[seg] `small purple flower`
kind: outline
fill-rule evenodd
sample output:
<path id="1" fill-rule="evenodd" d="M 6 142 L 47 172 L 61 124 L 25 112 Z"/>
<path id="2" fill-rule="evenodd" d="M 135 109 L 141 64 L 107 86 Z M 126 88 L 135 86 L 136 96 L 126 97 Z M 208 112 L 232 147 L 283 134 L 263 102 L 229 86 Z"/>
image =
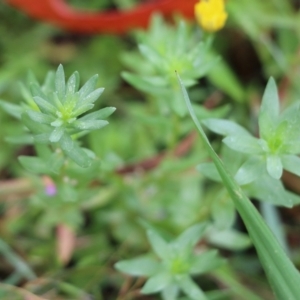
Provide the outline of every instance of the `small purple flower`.
<path id="1" fill-rule="evenodd" d="M 44 176 L 43 179 L 45 187 L 45 191 L 46 195 L 51 196 L 52 196 L 56 195 L 57 191 L 56 187 L 54 183 L 50 177 Z"/>

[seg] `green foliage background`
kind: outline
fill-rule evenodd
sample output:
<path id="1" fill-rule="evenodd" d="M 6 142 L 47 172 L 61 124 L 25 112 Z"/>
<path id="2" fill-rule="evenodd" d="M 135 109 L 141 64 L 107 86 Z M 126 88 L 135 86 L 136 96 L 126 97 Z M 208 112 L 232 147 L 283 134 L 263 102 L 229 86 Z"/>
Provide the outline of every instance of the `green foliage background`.
<path id="1" fill-rule="evenodd" d="M 149 30 L 132 32 L 122 37 L 106 35 L 85 36 L 73 34 L 32 20 L 0 2 L 0 98 L 7 103 L 18 105 L 23 102 L 27 92 L 19 83 L 27 84 L 30 80 L 29 70 L 41 84 L 49 70 L 55 71 L 61 63 L 68 79 L 74 71 L 79 70 L 81 86 L 96 73 L 99 77 L 95 88 L 105 87 L 104 93 L 95 103 L 94 111 L 107 107 L 117 107 L 116 111 L 109 119 L 110 124 L 103 129 L 90 132 L 80 140 L 81 146 L 94 152 L 97 158 L 88 169 L 82 169 L 72 162 L 58 175 L 50 174 L 57 184 L 58 195 L 53 196 L 45 194 L 45 177 L 24 170 L 16 157 L 23 156 L 47 157 L 45 148 L 24 141 L 24 126 L 2 108 L 0 112 L 0 185 L 1 241 L 0 291 L 3 299 L 22 299 L 36 295 L 37 299 L 148 299 L 161 299 L 158 294 L 144 296 L 140 294 L 146 279 L 125 276 L 114 267 L 118 261 L 127 261 L 151 251 L 155 244 L 148 236 L 151 232 L 169 244 L 194 224 L 208 223 L 207 228 L 195 243 L 197 252 L 218 253 L 228 261 L 218 269 L 208 268 L 208 275 L 193 273 L 194 281 L 203 291 L 208 299 L 243 299 L 247 300 L 274 299 L 243 223 L 237 215 L 233 204 L 209 158 L 203 142 L 196 137 L 193 124 L 188 115 L 174 69 L 178 71 L 189 93 L 197 117 L 213 132 L 223 135 L 226 126 L 235 133 L 242 128 L 232 128 L 227 123 L 217 124 L 216 118 L 237 122 L 257 138 L 260 101 L 269 77 L 273 76 L 278 85 L 282 110 L 299 99 L 298 71 L 300 34 L 298 4 L 294 1 L 263 1 L 229 0 L 226 5 L 229 17 L 226 27 L 212 37 L 203 32 L 192 22 L 184 24 L 177 15 L 173 24 L 167 23 L 156 15 Z M 283 183 L 276 178 L 251 184 L 247 176 L 243 189 L 254 202 L 296 266 L 300 263 L 298 231 L 299 223 L 299 208 L 289 210 L 271 205 L 291 207 L 299 203 L 299 179 L 284 172 Z M 216 134 L 208 133 L 214 147 L 233 177 L 247 159 L 247 154 L 230 150 L 235 147 L 234 142 L 225 146 Z M 87 4 L 74 0 L 71 4 L 90 9 L 117 7 L 125 9 L 134 5 L 138 1 L 91 1 Z M 72 252 L 63 260 L 60 242 Z M 66 236 L 60 237 L 61 224 L 68 228 Z M 185 297 L 189 282 L 181 288 L 183 292 L 177 297 Z M 119 269 L 125 271 L 120 262 Z"/>

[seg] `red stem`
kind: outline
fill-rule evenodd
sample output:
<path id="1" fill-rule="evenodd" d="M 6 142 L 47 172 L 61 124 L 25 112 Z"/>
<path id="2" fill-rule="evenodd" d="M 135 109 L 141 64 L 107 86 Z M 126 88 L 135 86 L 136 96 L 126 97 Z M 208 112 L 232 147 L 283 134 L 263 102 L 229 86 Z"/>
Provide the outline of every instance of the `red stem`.
<path id="1" fill-rule="evenodd" d="M 118 11 L 109 11 L 97 13 L 76 10 L 66 4 L 64 0 L 5 0 L 11 5 L 25 12 L 32 17 L 49 22 L 70 31 L 81 33 L 105 33 L 122 34 L 133 28 L 143 28 L 147 27 L 151 14 L 155 12 L 159 12 L 166 16 L 170 16 L 174 13 L 179 13 L 184 16 L 189 18 L 193 17 L 194 11 L 194 5 L 198 0 L 159 0 L 147 2 L 136 6 L 136 7 L 131 10 L 122 12 Z"/>

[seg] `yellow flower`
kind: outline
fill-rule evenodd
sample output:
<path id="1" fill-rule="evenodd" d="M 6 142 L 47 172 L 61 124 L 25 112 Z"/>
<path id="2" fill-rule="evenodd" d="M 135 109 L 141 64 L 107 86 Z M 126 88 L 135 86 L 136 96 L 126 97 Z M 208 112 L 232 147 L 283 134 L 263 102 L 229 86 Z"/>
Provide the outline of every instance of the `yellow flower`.
<path id="1" fill-rule="evenodd" d="M 212 32 L 217 31 L 224 27 L 227 18 L 227 14 L 225 10 L 224 0 L 201 0 L 200 2 L 195 5 L 195 15 L 197 20 L 203 29 L 207 31 Z"/>

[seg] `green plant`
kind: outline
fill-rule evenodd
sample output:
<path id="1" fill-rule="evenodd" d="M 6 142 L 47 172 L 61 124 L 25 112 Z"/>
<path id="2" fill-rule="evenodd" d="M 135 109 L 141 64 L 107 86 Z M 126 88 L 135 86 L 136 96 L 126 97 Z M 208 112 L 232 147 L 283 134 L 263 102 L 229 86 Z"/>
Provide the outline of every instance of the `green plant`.
<path id="1" fill-rule="evenodd" d="M 126 300 L 139 298 L 177 300 L 207 299 L 212 300 L 274 300 L 267 278 L 277 298 L 298 300 L 299 273 L 293 265 L 299 266 L 298 218 L 296 209 L 287 210 L 300 203 L 296 189 L 289 190 L 294 181 L 298 184 L 299 146 L 299 106 L 296 75 L 298 28 L 298 17 L 292 3 L 273 0 L 267 3 L 232 0 L 225 4 L 229 11 L 227 27 L 213 38 L 177 16 L 173 24 L 155 15 L 149 30 L 136 32 L 125 37 L 103 35 L 84 37 L 62 32 L 55 28 L 35 24 L 1 5 L 0 81 L 1 105 L 0 116 L 1 124 L 0 185 L 1 275 L 0 294 L 9 298 L 72 299 Z M 270 79 L 265 91 L 259 114 L 257 102 L 269 74 L 274 75 L 279 85 L 281 113 L 275 80 Z M 110 1 L 83 3 L 74 0 L 72 4 L 111 9 Z M 56 72 L 49 72 L 43 84 L 39 84 L 49 66 L 61 63 Z M 35 75 L 29 74 L 25 84 L 16 84 L 30 67 Z M 114 1 L 118 7 L 127 7 L 139 1 Z M 247 74 L 253 62 L 251 55 L 256 55 L 255 73 Z M 202 138 L 198 140 L 188 110 L 192 116 Z M 106 89 L 103 95 L 96 76 L 88 79 L 94 72 L 99 74 L 99 81 Z M 119 108 L 107 127 L 106 118 L 116 110 L 112 106 Z M 289 183 L 285 169 L 297 175 Z M 87 83 L 80 87 L 77 70 Z M 209 130 L 207 139 L 198 119 Z M 262 217 L 248 199 L 260 208 Z M 179 86 L 175 69 L 182 78 Z M 223 135 L 223 144 L 215 133 Z M 66 82 L 64 73 L 72 74 Z M 256 22 L 258 11 L 263 17 Z M 285 247 L 283 252 L 276 239 Z M 182 101 L 182 91 L 188 106 Z M 212 147 L 220 154 L 221 162 Z M 20 93 L 25 100 L 20 104 Z"/>
<path id="2" fill-rule="evenodd" d="M 147 230 L 148 239 L 156 255 L 160 258 L 160 262 L 151 257 L 147 256 L 130 260 L 118 262 L 114 267 L 123 272 L 135 276 L 144 276 L 149 278 L 141 290 L 142 294 L 149 294 L 161 292 L 163 300 L 177 300 L 181 289 L 190 299 L 201 300 L 207 299 L 204 292 L 192 281 L 191 276 L 205 273 L 217 268 L 223 264 L 224 260 L 220 258 L 215 250 L 203 251 L 200 249 L 197 250 L 198 254 L 194 254 L 194 248 L 203 235 L 207 224 L 199 224 L 190 227 L 175 240 L 167 243 L 159 234 L 152 230 Z"/>
<path id="3" fill-rule="evenodd" d="M 298 271 L 291 262 L 279 243 L 252 204 L 237 183 L 224 166 L 221 160 L 217 155 L 210 144 L 193 110 L 187 92 L 178 76 L 186 104 L 197 129 L 219 173 L 221 178 L 237 209 L 244 221 L 250 235 L 256 248 L 262 264 L 274 292 L 278 299 L 297 299 L 299 294 L 300 275 Z M 262 105 L 262 112 L 269 116 L 265 111 L 269 108 L 272 113 L 272 104 L 274 98 L 277 101 L 278 97 L 273 85 L 271 96 L 268 89 Z M 275 113 L 278 113 L 275 107 Z M 266 121 L 270 121 L 268 117 Z"/>

